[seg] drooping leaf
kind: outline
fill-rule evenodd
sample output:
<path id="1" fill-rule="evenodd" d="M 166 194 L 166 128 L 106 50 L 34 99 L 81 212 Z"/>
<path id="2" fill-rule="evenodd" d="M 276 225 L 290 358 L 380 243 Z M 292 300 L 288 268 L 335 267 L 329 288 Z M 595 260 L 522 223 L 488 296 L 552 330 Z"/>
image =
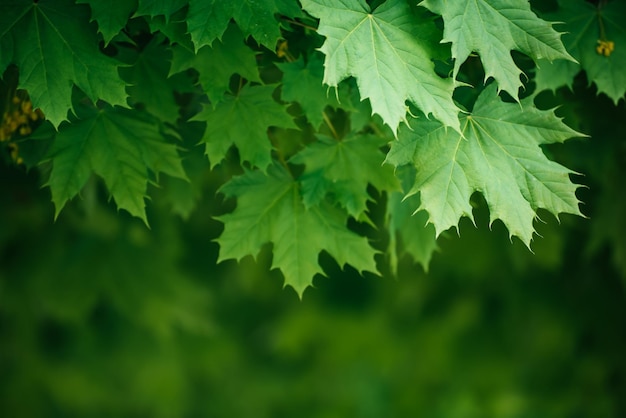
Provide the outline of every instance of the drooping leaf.
<path id="1" fill-rule="evenodd" d="M 386 225 L 389 231 L 389 250 L 390 266 L 393 273 L 397 274 L 399 258 L 406 254 L 410 255 L 415 261 L 423 266 L 424 270 L 428 272 L 428 267 L 433 254 L 438 249 L 436 238 L 435 229 L 432 224 L 428 224 L 428 213 L 423 210 L 415 212 L 415 208 L 421 206 L 419 195 L 414 194 L 404 198 L 405 194 L 409 191 L 415 178 L 415 168 L 407 165 L 400 167 L 395 174 L 402 179 L 404 192 L 397 191 L 390 193 L 387 202 L 387 214 Z"/>
<path id="2" fill-rule="evenodd" d="M 561 59 L 574 60 L 565 49 L 560 39 L 560 34 L 552 28 L 552 24 L 539 18 L 531 11 L 529 2 L 525 0 L 475 0 L 461 1 L 425 0 L 419 3 L 433 12 L 442 15 L 444 22 L 444 37 L 442 42 L 452 42 L 452 56 L 455 60 L 454 65 L 454 75 L 455 79 L 461 66 L 473 51 L 479 54 L 485 70 L 485 80 L 492 77 L 498 82 L 498 88 L 509 93 L 512 97 L 517 98 L 519 89 L 522 85 L 520 78 L 522 72 L 513 61 L 510 51 L 515 50 L 522 52 L 536 60 L 543 59 L 550 61 Z"/>
<path id="3" fill-rule="evenodd" d="M 42 109 L 48 119 L 56 126 L 67 119 L 68 110 L 72 109 L 72 89 L 75 84 L 93 101 L 103 100 L 113 105 L 126 105 L 125 84 L 118 74 L 118 63 L 100 52 L 95 25 L 89 24 L 89 6 L 77 5 L 70 0 L 35 2 L 28 0 L 8 0 L 0 3 L 0 72 L 4 71 L 9 64 L 14 63 L 20 70 L 19 87 L 28 90 L 34 107 Z"/>
<path id="4" fill-rule="evenodd" d="M 390 191 L 400 190 L 399 183 L 390 166 L 382 166 L 385 157 L 380 149 L 387 141 L 371 135 L 354 135 L 340 141 L 320 135 L 317 142 L 312 143 L 289 160 L 296 164 L 305 164 L 305 169 L 301 178 L 303 202 L 308 209 L 319 204 L 330 194 L 352 216 L 359 219 L 367 209 L 366 202 L 371 199 L 367 191 L 368 183 L 380 191 Z"/>
<path id="5" fill-rule="evenodd" d="M 368 243 L 366 238 L 359 236 L 346 228 L 347 214 L 326 202 L 307 210 L 302 202 L 297 183 L 282 166 L 271 165 L 266 175 L 259 171 L 248 171 L 244 175 L 234 178 L 223 186 L 220 191 L 229 197 L 237 197 L 237 206 L 234 212 L 217 218 L 224 223 L 224 231 L 218 239 L 220 250 L 218 262 L 229 259 L 239 260 L 248 255 L 256 256 L 264 244 L 273 243 L 273 257 L 272 268 L 279 268 L 285 277 L 285 285 L 292 286 L 301 298 L 305 289 L 312 284 L 313 276 L 324 273 L 318 263 L 319 252 L 326 251 L 342 266 L 349 264 L 358 270 L 376 272 L 374 257 L 375 251 Z"/>
<path id="6" fill-rule="evenodd" d="M 462 135 L 446 128 L 439 122 L 420 119 L 411 124 L 411 129 L 403 129 L 397 142 L 393 143 L 386 162 L 396 165 L 413 164 L 417 170 L 415 182 L 409 194 L 420 193 L 421 205 L 416 210 L 425 209 L 429 214 L 429 220 L 435 227 L 437 234 L 457 224 L 461 216 L 473 217 L 469 200 L 472 193 L 480 191 L 487 201 L 492 221 L 499 219 L 506 225 L 511 236 L 517 236 L 529 247 L 534 232 L 533 223 L 538 208 L 545 208 L 556 216 L 561 213 L 581 214 L 575 192 L 578 186 L 571 182 L 569 176 L 572 171 L 546 158 L 539 145 L 563 141 L 569 138 L 582 135 L 563 124 L 551 111 L 541 111 L 534 106 L 530 97 L 518 104 L 504 103 L 497 97 L 495 86 L 491 85 L 480 94 L 471 114 L 461 118 Z"/>
<path id="7" fill-rule="evenodd" d="M 92 20 L 96 21 L 106 44 L 108 44 L 125 26 L 130 17 L 137 7 L 137 0 L 111 0 L 107 1 L 95 0 L 77 0 L 76 2 L 80 4 L 89 4 L 92 11 Z"/>
<path id="8" fill-rule="evenodd" d="M 228 94 L 214 109 L 209 105 L 204 107 L 203 111 L 194 117 L 193 120 L 205 121 L 207 125 L 202 141 L 206 143 L 206 153 L 212 166 L 220 163 L 225 157 L 228 150 L 232 145 L 236 145 L 239 151 L 241 162 L 245 161 L 264 170 L 271 164 L 271 155 L 272 145 L 268 137 L 267 132 L 269 127 L 296 128 L 291 116 L 287 113 L 285 107 L 274 100 L 272 96 L 276 86 L 272 85 L 262 85 L 260 86 L 245 86 L 235 95 Z"/>
<path id="9" fill-rule="evenodd" d="M 328 90 L 323 84 L 323 78 L 324 72 L 322 60 L 318 54 L 314 54 L 309 57 L 309 61 L 305 63 L 303 59 L 299 59 L 293 62 L 277 64 L 283 73 L 281 96 L 283 100 L 292 102 L 293 101 L 297 102 L 301 106 L 303 111 L 307 118 L 316 129 L 323 122 L 323 112 L 326 107 L 330 105 L 334 106 L 338 105 L 335 94 L 329 94 Z"/>
<path id="10" fill-rule="evenodd" d="M 148 179 L 148 169 L 156 174 L 163 173 L 182 179 L 186 177 L 175 145 L 167 143 L 156 120 L 143 113 L 119 108 L 107 107 L 101 110 L 93 108 L 80 110 L 81 119 L 62 125 L 55 139 L 50 153 L 53 166 L 48 183 L 56 209 L 56 217 L 67 202 L 79 193 L 93 172 L 103 179 L 118 208 L 123 209 L 147 223 L 145 212 L 145 201 Z"/>
<path id="11" fill-rule="evenodd" d="M 206 46 L 211 46 L 215 39 L 221 39 L 232 17 L 246 36 L 251 36 L 260 44 L 271 50 L 275 49 L 277 41 L 281 36 L 276 15 L 283 15 L 291 17 L 299 16 L 301 13 L 300 8 L 296 0 L 246 0 L 234 1 L 212 0 L 190 0 L 188 23 L 190 33 L 196 49 Z"/>
<path id="12" fill-rule="evenodd" d="M 361 97 L 370 100 L 373 112 L 380 115 L 385 123 L 395 132 L 401 122 L 406 120 L 407 106 L 405 102 L 409 100 L 427 115 L 431 114 L 447 126 L 459 130 L 458 109 L 452 99 L 453 79 L 443 79 L 436 74 L 431 58 L 435 55 L 436 41 L 425 35 L 432 33 L 432 21 L 422 19 L 412 12 L 405 0 L 388 0 L 372 12 L 366 1 L 303 0 L 302 5 L 307 12 L 320 19 L 318 32 L 327 38 L 320 50 L 326 55 L 325 64 L 324 83 L 336 88 L 340 81 L 351 76 L 356 77 Z"/>
<path id="13" fill-rule="evenodd" d="M 224 93 L 229 90 L 229 83 L 232 76 L 236 73 L 250 81 L 261 82 L 254 51 L 245 45 L 242 33 L 235 25 L 231 25 L 225 33 L 221 41 L 214 42 L 212 46 L 204 46 L 196 53 L 184 47 L 176 46 L 174 51 L 170 73 L 174 74 L 190 68 L 195 68 L 199 73 L 199 81 L 214 107 L 224 98 Z"/>
<path id="14" fill-rule="evenodd" d="M 549 89 L 554 90 L 562 86 L 571 87 L 572 80 L 581 68 L 586 71 L 588 80 L 596 84 L 599 92 L 607 94 L 616 104 L 626 93 L 626 33 L 623 23 L 626 18 L 626 5 L 622 1 L 602 2 L 597 7 L 587 2 L 559 1 L 560 8 L 558 12 L 551 14 L 546 14 L 546 18 L 557 20 L 565 23 L 563 28 L 566 32 L 563 37 L 563 41 L 568 50 L 579 61 L 580 65 L 572 63 L 564 64 L 560 62 L 551 63 L 539 61 L 536 73 L 537 90 Z"/>
<path id="15" fill-rule="evenodd" d="M 133 104 L 139 104 L 149 112 L 166 122 L 175 123 L 179 116 L 179 107 L 175 100 L 175 92 L 187 92 L 193 90 L 193 85 L 187 74 L 177 74 L 168 78 L 170 67 L 169 59 L 171 52 L 162 42 L 159 36 L 155 38 L 139 52 L 132 66 L 122 69 L 122 73 L 129 84 L 128 91 L 130 95 L 130 99 Z"/>

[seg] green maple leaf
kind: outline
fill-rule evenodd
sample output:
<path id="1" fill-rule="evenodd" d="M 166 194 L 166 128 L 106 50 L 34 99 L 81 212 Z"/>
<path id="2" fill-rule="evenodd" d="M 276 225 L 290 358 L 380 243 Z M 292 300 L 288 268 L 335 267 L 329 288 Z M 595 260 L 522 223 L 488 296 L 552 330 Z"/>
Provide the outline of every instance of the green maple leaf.
<path id="1" fill-rule="evenodd" d="M 224 98 L 224 93 L 229 90 L 229 85 L 232 75 L 236 73 L 250 81 L 261 82 L 254 51 L 245 45 L 243 35 L 235 25 L 231 25 L 224 35 L 221 41 L 216 42 L 211 46 L 205 46 L 199 49 L 196 53 L 182 46 L 175 46 L 172 61 L 171 75 L 190 68 L 195 68 L 199 73 L 199 81 L 214 107 Z"/>
<path id="2" fill-rule="evenodd" d="M 134 16 L 146 16 L 153 17 L 162 15 L 168 20 L 176 12 L 187 4 L 187 0 L 137 0 L 138 2 L 137 9 Z"/>
<path id="3" fill-rule="evenodd" d="M 415 208 L 421 206 L 419 195 L 413 194 L 405 198 L 405 193 L 398 191 L 389 194 L 387 201 L 387 226 L 390 235 L 389 250 L 390 264 L 393 274 L 397 274 L 399 258 L 406 254 L 410 255 L 414 260 L 422 265 L 425 271 L 428 271 L 428 267 L 433 254 L 438 248 L 436 240 L 435 228 L 428 221 L 428 215 L 426 211 L 415 211 Z M 402 180 L 404 191 L 408 192 L 415 178 L 415 169 L 409 165 L 398 168 L 396 175 Z"/>
<path id="4" fill-rule="evenodd" d="M 56 127 L 67 118 L 68 110 L 72 109 L 72 89 L 75 84 L 93 101 L 102 100 L 114 105 L 126 105 L 125 83 L 119 78 L 117 62 L 99 52 L 97 30 L 89 22 L 89 7 L 75 4 L 70 0 L 35 2 L 28 0 L 5 0 L 0 5 L 0 72 L 4 71 L 9 64 L 14 63 L 20 70 L 19 87 L 28 90 L 34 107 L 41 108 L 47 117 Z"/>
<path id="5" fill-rule="evenodd" d="M 420 193 L 421 206 L 417 208 L 427 210 L 438 235 L 444 230 L 457 225 L 461 216 L 473 217 L 469 199 L 475 191 L 481 192 L 487 201 L 492 221 L 499 218 L 509 230 L 510 236 L 517 236 L 529 247 L 534 232 L 533 223 L 538 208 L 545 208 L 556 216 L 560 213 L 581 214 L 575 192 L 578 186 L 568 179 L 572 171 L 546 158 L 539 145 L 563 141 L 569 138 L 582 135 L 568 127 L 550 111 L 541 111 L 534 106 L 530 97 L 519 104 L 503 103 L 497 95 L 495 87 L 491 84 L 478 98 L 471 114 L 461 117 L 462 134 L 449 130 L 436 121 L 418 120 L 411 125 L 413 130 L 403 128 L 397 142 L 393 143 L 386 161 L 395 165 L 413 164 L 417 170 L 415 182 L 409 194 Z"/>
<path id="6" fill-rule="evenodd" d="M 68 124 L 63 124 L 55 138 L 50 154 L 53 166 L 48 183 L 56 209 L 56 217 L 69 199 L 78 194 L 93 173 L 102 177 L 111 195 L 119 208 L 123 209 L 147 223 L 145 212 L 145 201 L 148 179 L 148 169 L 155 173 L 163 173 L 182 179 L 186 178 L 176 146 L 166 142 L 156 120 L 143 113 L 119 108 L 107 107 L 101 110 L 93 108 L 79 109 L 80 119 Z"/>
<path id="7" fill-rule="evenodd" d="M 323 112 L 326 107 L 330 105 L 335 107 L 339 104 L 336 99 L 334 94 L 329 94 L 328 90 L 323 84 L 323 77 L 324 73 L 323 62 L 321 58 L 318 54 L 312 54 L 306 63 L 302 58 L 293 62 L 276 64 L 283 72 L 281 95 L 283 100 L 292 102 L 293 101 L 297 102 L 301 107 L 310 123 L 316 128 L 319 127 L 323 120 Z"/>
<path id="8" fill-rule="evenodd" d="M 129 84 L 128 90 L 132 103 L 140 103 L 146 110 L 164 121 L 174 124 L 179 116 L 179 107 L 175 100 L 175 92 L 188 92 L 193 90 L 193 85 L 189 77 L 182 73 L 168 78 L 170 67 L 168 57 L 172 55 L 170 49 L 163 44 L 161 37 L 157 36 L 138 54 L 132 66 L 123 69 L 122 73 Z"/>
<path id="9" fill-rule="evenodd" d="M 563 41 L 567 48 L 581 64 L 556 62 L 552 64 L 548 62 L 538 62 L 536 76 L 538 90 L 550 89 L 554 90 L 562 86 L 571 86 L 572 80 L 581 68 L 585 70 L 589 80 L 597 85 L 599 92 L 607 94 L 616 104 L 626 93 L 626 73 L 623 69 L 626 65 L 626 30 L 623 23 L 626 18 L 626 5 L 619 1 L 609 2 L 600 6 L 595 6 L 587 2 L 559 1 L 560 9 L 557 13 L 545 14 L 548 18 L 565 22 Z M 614 49 L 606 56 L 596 51 L 600 40 L 613 42 Z"/>
<path id="10" fill-rule="evenodd" d="M 89 4 L 92 11 L 92 20 L 95 20 L 104 39 L 106 45 L 125 27 L 130 17 L 137 8 L 137 0 L 111 0 L 107 1 L 95 0 L 77 0 L 76 2 L 80 4 Z"/>
<path id="11" fill-rule="evenodd" d="M 366 238 L 359 236 L 346 228 L 347 214 L 334 206 L 325 203 L 307 210 L 302 202 L 297 183 L 282 166 L 271 165 L 266 175 L 259 171 L 247 171 L 244 175 L 234 178 L 223 186 L 220 191 L 229 197 L 237 197 L 237 206 L 234 212 L 217 218 L 224 223 L 224 231 L 217 240 L 220 246 L 219 262 L 229 259 L 239 260 L 248 255 L 256 256 L 264 244 L 273 243 L 273 257 L 272 268 L 279 268 L 285 277 L 285 285 L 292 286 L 301 298 L 305 289 L 312 284 L 313 276 L 324 273 L 318 263 L 318 258 L 321 251 L 326 251 L 342 266 L 348 263 L 360 271 L 377 272 L 374 259 L 375 251 L 368 243 Z"/>
<path id="12" fill-rule="evenodd" d="M 497 81 L 499 88 L 509 93 L 512 97 L 517 98 L 519 89 L 522 85 L 520 79 L 521 71 L 513 61 L 510 51 L 517 50 L 537 60 L 542 58 L 547 60 L 564 59 L 574 60 L 565 49 L 560 39 L 560 34 L 552 28 L 552 24 L 539 18 L 531 11 L 529 2 L 525 0 L 473 0 L 463 1 L 425 0 L 419 3 L 433 12 L 442 15 L 444 22 L 444 37 L 442 42 L 452 42 L 452 56 L 455 60 L 454 65 L 454 75 L 455 79 L 461 66 L 472 52 L 478 52 L 485 70 L 485 80 L 492 77 Z"/>
<path id="13" fill-rule="evenodd" d="M 202 141 L 206 143 L 206 153 L 213 167 L 224 159 L 228 150 L 233 144 L 237 146 L 241 160 L 249 163 L 264 170 L 271 164 L 271 155 L 272 145 L 268 137 L 267 132 L 269 127 L 296 128 L 291 116 L 287 113 L 285 107 L 274 100 L 272 96 L 276 86 L 272 85 L 262 85 L 258 86 L 244 86 L 237 95 L 226 95 L 225 99 L 219 103 L 215 107 L 205 106 L 202 112 L 195 116 L 193 120 L 205 121 L 207 125 Z"/>
<path id="14" fill-rule="evenodd" d="M 183 48 L 193 54 L 195 52 L 191 38 L 188 32 L 187 25 L 184 19 L 180 21 L 177 19 L 178 15 L 176 15 L 171 19 L 166 20 L 164 16 L 157 16 L 150 19 L 149 24 L 151 32 L 160 32 L 168 38 L 170 44 L 176 44 L 176 48 Z"/>
<path id="15" fill-rule="evenodd" d="M 295 17 L 302 14 L 296 0 L 241 0 L 235 1 L 213 0 L 189 0 L 189 15 L 187 19 L 189 30 L 196 49 L 207 45 L 211 46 L 215 39 L 221 39 L 232 17 L 246 36 L 250 35 L 260 44 L 273 51 L 281 35 L 276 15 L 283 15 L 291 17 Z"/>
<path id="16" fill-rule="evenodd" d="M 371 135 L 354 135 L 340 141 L 320 135 L 317 142 L 312 143 L 289 160 L 294 164 L 305 164 L 305 170 L 301 178 L 303 202 L 307 208 L 320 204 L 325 198 L 327 194 L 332 194 L 336 201 L 344 207 L 350 215 L 358 219 L 364 214 L 367 208 L 366 201 L 371 200 L 367 191 L 368 183 L 380 191 L 390 191 L 399 190 L 399 183 L 390 166 L 382 166 L 385 156 L 380 149 L 387 141 Z"/>
<path id="17" fill-rule="evenodd" d="M 407 107 L 405 101 L 410 100 L 425 114 L 431 114 L 447 126 L 459 130 L 458 109 L 452 100 L 453 80 L 440 78 L 436 73 L 431 58 L 436 55 L 431 37 L 433 22 L 423 21 L 414 14 L 405 0 L 388 0 L 372 12 L 365 1 L 302 0 L 302 5 L 307 12 L 320 19 L 318 32 L 327 38 L 320 50 L 326 55 L 324 83 L 336 88 L 340 81 L 351 76 L 356 77 L 361 97 L 370 100 L 373 112 L 380 115 L 385 123 L 396 133 L 399 123 L 406 120 Z"/>

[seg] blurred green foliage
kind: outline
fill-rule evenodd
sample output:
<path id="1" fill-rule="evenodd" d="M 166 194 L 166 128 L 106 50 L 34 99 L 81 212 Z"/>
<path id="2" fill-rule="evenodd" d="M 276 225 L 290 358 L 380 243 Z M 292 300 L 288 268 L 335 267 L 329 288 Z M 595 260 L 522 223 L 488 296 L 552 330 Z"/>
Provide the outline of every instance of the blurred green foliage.
<path id="1" fill-rule="evenodd" d="M 231 169 L 226 163 L 210 172 L 201 158 L 188 157 L 204 187 L 196 210 L 173 208 L 189 217 L 185 221 L 171 213 L 177 182 L 154 191 L 150 209 L 151 229 L 108 204 L 103 186 L 94 180 L 55 222 L 48 190 L 40 188 L 45 169 L 27 171 L 5 157 L 0 168 L 0 417 L 24 417 L 411 417 L 453 418 L 626 417 L 626 191 L 626 109 L 586 87 L 586 80 L 579 77 L 573 90 L 537 96 L 537 105 L 547 108 L 566 102 L 558 111 L 569 125 L 592 137 L 545 149 L 550 157 L 582 173 L 587 189 L 579 191 L 588 219 L 563 216 L 560 224 L 548 214 L 536 225 L 543 238 L 535 238 L 533 255 L 517 240 L 509 244 L 505 228 L 497 221 L 489 232 L 485 204 L 476 198 L 478 230 L 465 219 L 459 238 L 452 232 L 442 238 L 427 275 L 407 257 L 401 259 L 396 280 L 392 278 L 388 260 L 381 254 L 377 262 L 385 277 L 360 276 L 353 270 L 341 271 L 330 257 L 320 256 L 328 279 L 318 276 L 301 303 L 291 289 L 282 290 L 280 273 L 271 270 L 271 248 L 266 248 L 257 260 L 218 263 L 216 242 L 223 226 L 212 217 L 231 211 L 234 203 L 215 192 Z M 364 229 L 381 249 L 390 240 L 369 226 L 352 225 Z M 383 223 L 380 207 L 374 204 L 369 207 L 375 223 Z"/>

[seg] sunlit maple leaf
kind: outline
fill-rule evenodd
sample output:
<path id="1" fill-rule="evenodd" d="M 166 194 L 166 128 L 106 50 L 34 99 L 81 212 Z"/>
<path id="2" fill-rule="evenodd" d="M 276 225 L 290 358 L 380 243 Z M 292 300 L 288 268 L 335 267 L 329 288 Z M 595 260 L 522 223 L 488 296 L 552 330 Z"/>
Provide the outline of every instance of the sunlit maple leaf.
<path id="1" fill-rule="evenodd" d="M 433 21 L 420 19 L 404 0 L 389 0 L 372 11 L 366 1 L 302 0 L 302 5 L 307 12 L 320 19 L 318 32 L 327 38 L 320 50 L 326 55 L 325 64 L 324 83 L 336 88 L 340 81 L 351 76 L 356 78 L 361 97 L 369 99 L 373 112 L 381 116 L 383 120 L 395 133 L 401 122 L 406 120 L 408 99 L 427 115 L 431 114 L 447 126 L 459 131 L 458 110 L 452 99 L 453 79 L 442 79 L 435 71 L 432 59 L 436 54 L 433 50 L 436 45 L 430 37 Z"/>
<path id="2" fill-rule="evenodd" d="M 435 227 L 437 234 L 457 224 L 463 215 L 473 219 L 470 196 L 477 191 L 483 194 L 490 210 L 491 220 L 500 219 L 507 227 L 511 236 L 517 236 L 529 247 L 534 231 L 533 224 L 537 209 L 543 208 L 557 216 L 561 213 L 581 214 L 575 192 L 578 186 L 570 181 L 572 171 L 548 159 L 540 148 L 541 144 L 561 142 L 569 138 L 582 135 L 568 127 L 552 112 L 537 109 L 530 98 L 522 100 L 521 104 L 503 103 L 498 96 L 494 86 L 490 84 L 477 99 L 472 113 L 461 118 L 462 135 L 444 127 L 440 122 L 420 119 L 411 124 L 411 129 L 403 129 L 387 156 L 387 162 L 396 165 L 413 164 L 417 171 L 415 182 L 409 194 L 420 193 L 421 205 L 416 210 L 425 209 L 429 214 L 429 220 Z"/>
<path id="3" fill-rule="evenodd" d="M 452 42 L 452 56 L 455 60 L 454 65 L 455 78 L 461 66 L 472 52 L 478 52 L 484 67 L 486 80 L 492 76 L 497 82 L 499 88 L 509 93 L 512 97 L 517 98 L 519 89 L 522 85 L 520 78 L 522 72 L 513 61 L 511 50 L 521 51 L 535 60 L 544 59 L 551 61 L 558 59 L 568 59 L 575 62 L 565 49 L 560 39 L 560 34 L 553 29 L 551 23 L 541 19 L 533 13 L 527 0 L 473 0 L 463 1 L 425 0 L 419 3 L 433 12 L 442 15 L 444 22 L 444 37 L 442 42 Z"/>

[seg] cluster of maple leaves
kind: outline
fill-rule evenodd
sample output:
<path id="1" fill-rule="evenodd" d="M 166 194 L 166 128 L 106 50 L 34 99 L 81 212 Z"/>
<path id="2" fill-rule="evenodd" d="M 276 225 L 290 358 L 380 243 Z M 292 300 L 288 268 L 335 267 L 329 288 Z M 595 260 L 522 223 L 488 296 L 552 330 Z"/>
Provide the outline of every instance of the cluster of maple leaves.
<path id="1" fill-rule="evenodd" d="M 48 120 L 32 136 L 50 142 L 49 150 L 39 163 L 52 164 L 48 182 L 57 215 L 94 174 L 102 178 L 116 205 L 147 222 L 145 207 L 148 184 L 163 175 L 189 182 L 179 143 L 186 123 L 204 123 L 202 143 L 211 166 L 220 165 L 235 147 L 244 173 L 227 181 L 219 191 L 238 200 L 236 210 L 219 218 L 225 226 L 219 240 L 221 260 L 258 254 L 264 244 L 273 243 L 273 267 L 281 269 L 287 283 L 301 294 L 321 270 L 317 259 L 323 250 L 341 265 L 350 264 L 359 270 L 376 272 L 375 251 L 366 238 L 347 228 L 349 217 L 368 223 L 368 185 L 385 194 L 392 261 L 404 250 L 426 266 L 440 233 L 458 224 L 461 217 L 473 218 L 470 196 L 477 191 L 485 197 L 492 221 L 501 219 L 511 234 L 530 246 L 537 209 L 581 215 L 572 171 L 546 158 L 540 146 L 583 135 L 563 124 L 553 111 L 538 110 L 531 97 L 519 97 L 531 75 L 523 73 L 510 52 L 518 51 L 535 62 L 534 81 L 537 92 L 569 85 L 582 68 L 599 89 L 617 102 L 626 94 L 626 76 L 620 63 L 626 62 L 625 6 L 617 1 L 594 5 L 585 1 L 560 1 L 558 9 L 539 17 L 525 0 L 423 1 L 418 5 L 406 0 L 270 0 L 248 1 L 194 0 L 119 0 L 104 2 L 97 0 L 7 0 L 0 3 L 0 71 L 14 65 L 19 71 L 18 88 L 27 90 L 34 107 L 42 110 Z M 476 98 L 467 104 L 458 99 L 458 92 L 467 87 L 463 66 L 474 54 L 479 57 L 488 86 L 476 85 Z M 598 53 L 598 41 L 614 47 Z M 552 21 L 564 22 L 558 33 Z M 504 101 L 501 91 L 513 100 Z"/>

